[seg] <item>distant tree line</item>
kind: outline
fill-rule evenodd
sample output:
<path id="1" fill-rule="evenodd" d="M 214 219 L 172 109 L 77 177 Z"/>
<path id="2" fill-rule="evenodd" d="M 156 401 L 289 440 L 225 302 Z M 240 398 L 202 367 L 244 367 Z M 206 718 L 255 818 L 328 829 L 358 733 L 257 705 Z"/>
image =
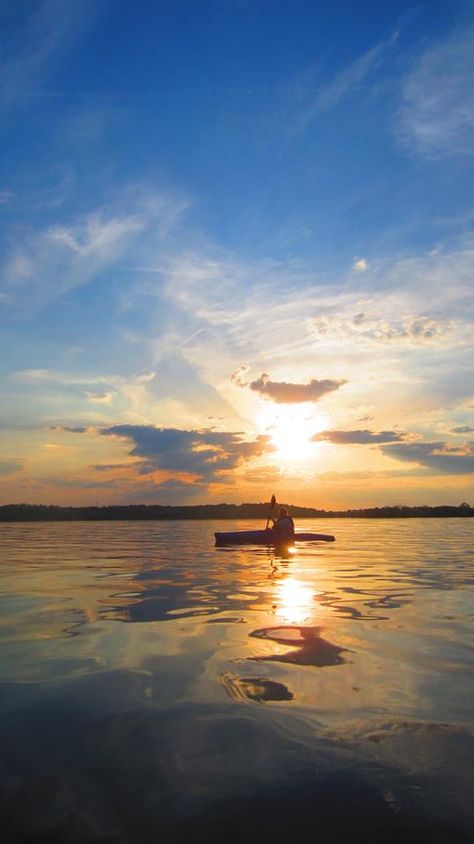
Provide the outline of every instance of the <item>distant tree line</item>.
<path id="1" fill-rule="evenodd" d="M 249 519 L 264 520 L 268 517 L 269 503 L 244 503 L 239 505 L 222 503 L 214 505 L 125 505 L 73 507 L 64 507 L 52 505 L 13 504 L 0 506 L 0 521 L 30 521 L 157 520 Z M 474 516 L 474 509 L 467 503 L 463 503 L 458 506 L 389 506 L 339 511 L 301 507 L 288 504 L 284 505 L 292 516 L 299 519 L 304 518 L 407 518 L 470 517 Z"/>

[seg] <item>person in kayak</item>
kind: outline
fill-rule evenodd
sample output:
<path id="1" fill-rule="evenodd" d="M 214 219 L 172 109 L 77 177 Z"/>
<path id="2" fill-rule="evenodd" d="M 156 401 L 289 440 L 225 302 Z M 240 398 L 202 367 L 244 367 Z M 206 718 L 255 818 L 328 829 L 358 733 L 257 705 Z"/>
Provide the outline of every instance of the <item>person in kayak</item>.
<path id="1" fill-rule="evenodd" d="M 280 508 L 278 520 L 273 520 L 273 529 L 278 532 L 281 537 L 284 538 L 293 539 L 295 531 L 294 522 L 292 518 L 288 514 L 287 510 L 284 508 Z"/>

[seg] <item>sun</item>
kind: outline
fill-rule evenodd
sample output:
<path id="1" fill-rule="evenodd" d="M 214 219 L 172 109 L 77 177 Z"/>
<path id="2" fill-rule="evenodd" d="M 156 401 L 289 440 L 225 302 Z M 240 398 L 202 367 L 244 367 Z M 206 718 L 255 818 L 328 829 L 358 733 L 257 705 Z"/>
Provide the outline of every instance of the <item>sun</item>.
<path id="1" fill-rule="evenodd" d="M 300 464 L 315 456 L 317 452 L 319 444 L 311 441 L 313 435 L 329 427 L 328 419 L 321 413 L 316 413 L 311 405 L 305 404 L 303 405 L 281 405 L 277 408 L 264 406 L 261 411 L 258 418 L 258 426 L 262 433 L 267 434 L 276 449 L 276 455 L 280 463 Z"/>

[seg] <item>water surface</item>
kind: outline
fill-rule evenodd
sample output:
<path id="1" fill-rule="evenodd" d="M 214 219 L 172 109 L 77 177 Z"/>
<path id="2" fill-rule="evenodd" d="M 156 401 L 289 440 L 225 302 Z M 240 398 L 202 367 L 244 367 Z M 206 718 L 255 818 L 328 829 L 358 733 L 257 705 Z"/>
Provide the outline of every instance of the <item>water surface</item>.
<path id="1" fill-rule="evenodd" d="M 462 842 L 470 840 L 474 829 L 473 790 L 474 521 L 470 519 L 349 520 L 303 521 L 300 529 L 336 534 L 336 543 L 299 544 L 284 557 L 265 547 L 214 548 L 213 530 L 254 529 L 256 522 L 104 522 L 4 524 L 0 526 L 1 741 L 2 827 L 8 841 L 121 841 L 266 841 L 307 840 L 309 834 L 320 842 L 393 840 Z"/>

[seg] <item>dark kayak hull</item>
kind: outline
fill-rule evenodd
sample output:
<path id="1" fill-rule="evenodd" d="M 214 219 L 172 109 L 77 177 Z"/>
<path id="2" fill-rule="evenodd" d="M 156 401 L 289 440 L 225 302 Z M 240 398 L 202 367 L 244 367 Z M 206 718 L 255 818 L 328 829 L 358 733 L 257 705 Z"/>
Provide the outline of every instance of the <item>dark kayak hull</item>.
<path id="1" fill-rule="evenodd" d="M 215 532 L 216 545 L 239 545 L 246 544 L 269 545 L 289 545 L 296 541 L 322 541 L 331 542 L 335 540 L 335 536 L 323 534 L 304 532 L 296 532 L 293 537 L 287 537 L 280 535 L 274 530 L 269 529 L 267 530 L 256 530 L 225 532 Z"/>

